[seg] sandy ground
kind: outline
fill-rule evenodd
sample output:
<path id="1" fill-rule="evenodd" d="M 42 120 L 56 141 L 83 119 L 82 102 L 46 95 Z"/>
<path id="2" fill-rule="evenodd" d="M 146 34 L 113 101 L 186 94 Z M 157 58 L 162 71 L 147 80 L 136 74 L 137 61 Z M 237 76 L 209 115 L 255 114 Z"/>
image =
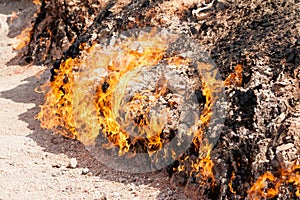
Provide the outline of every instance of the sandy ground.
<path id="1" fill-rule="evenodd" d="M 128 174 L 114 171 L 101 164 L 91 157 L 81 144 L 77 141 L 66 139 L 49 131 L 42 130 L 34 117 L 39 111 L 39 107 L 43 102 L 43 95 L 35 92 L 36 88 L 49 78 L 48 68 L 44 66 L 21 66 L 12 64 L 17 55 L 13 48 L 20 42 L 14 37 L 28 25 L 30 19 L 25 19 L 34 13 L 34 4 L 27 1 L 8 1 L 0 0 L 0 125 L 0 199 L 186 199 L 181 190 L 170 185 L 166 171 L 144 174 Z M 75 158 L 79 162 L 75 168 L 68 168 L 71 158 Z M 89 173 L 83 176 L 82 172 L 85 167 L 89 168 Z M 20 17 L 11 21 L 15 14 Z"/>

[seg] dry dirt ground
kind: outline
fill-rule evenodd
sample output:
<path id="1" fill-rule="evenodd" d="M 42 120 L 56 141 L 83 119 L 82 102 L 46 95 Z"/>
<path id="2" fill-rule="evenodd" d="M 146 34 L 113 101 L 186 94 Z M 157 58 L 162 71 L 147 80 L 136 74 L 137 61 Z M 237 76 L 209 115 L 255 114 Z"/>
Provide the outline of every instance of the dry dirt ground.
<path id="1" fill-rule="evenodd" d="M 179 188 L 172 187 L 169 182 L 168 177 L 165 171 L 143 174 L 132 174 L 116 172 L 101 164 L 91 157 L 80 143 L 41 129 L 38 121 L 33 118 L 39 111 L 39 107 L 43 102 L 43 95 L 35 92 L 35 89 L 48 79 L 49 75 L 47 66 L 23 66 L 11 64 L 16 57 L 16 53 L 13 49 L 19 42 L 16 37 L 30 22 L 30 18 L 34 13 L 36 8 L 34 4 L 28 1 L 0 0 L 0 125 L 0 199 L 188 199 Z M 71 158 L 75 158 L 79 164 L 74 168 L 68 167 Z M 88 168 L 90 172 L 83 176 L 84 168 Z"/>

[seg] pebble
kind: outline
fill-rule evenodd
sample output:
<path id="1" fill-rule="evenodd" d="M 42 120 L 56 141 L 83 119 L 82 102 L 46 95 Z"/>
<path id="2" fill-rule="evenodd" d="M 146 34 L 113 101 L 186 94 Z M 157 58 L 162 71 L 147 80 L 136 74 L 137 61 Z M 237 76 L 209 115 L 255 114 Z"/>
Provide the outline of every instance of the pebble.
<path id="1" fill-rule="evenodd" d="M 288 143 L 277 147 L 276 150 L 277 151 L 282 151 L 287 150 L 294 147 L 294 144 L 292 143 Z"/>
<path id="2" fill-rule="evenodd" d="M 168 195 L 172 195 L 173 193 L 173 191 L 172 190 L 168 188 L 167 191 Z"/>
<path id="3" fill-rule="evenodd" d="M 77 162 L 76 158 L 71 158 L 69 163 L 68 167 L 73 169 L 77 167 Z"/>
<path id="4" fill-rule="evenodd" d="M 118 192 L 113 192 L 113 197 L 118 198 L 121 196 Z"/>
<path id="5" fill-rule="evenodd" d="M 59 163 L 55 163 L 57 164 L 52 164 L 52 167 L 55 168 L 61 168 L 63 166 Z"/>
<path id="6" fill-rule="evenodd" d="M 128 181 L 127 180 L 129 179 L 125 178 L 121 178 L 123 177 L 119 178 L 118 182 L 119 181 L 121 183 L 127 183 Z"/>
<path id="7" fill-rule="evenodd" d="M 153 95 L 149 96 L 149 100 L 153 102 L 156 100 L 155 96 L 151 96 Z"/>
<path id="8" fill-rule="evenodd" d="M 89 173 L 89 169 L 86 167 L 82 169 L 82 175 L 85 175 Z"/>

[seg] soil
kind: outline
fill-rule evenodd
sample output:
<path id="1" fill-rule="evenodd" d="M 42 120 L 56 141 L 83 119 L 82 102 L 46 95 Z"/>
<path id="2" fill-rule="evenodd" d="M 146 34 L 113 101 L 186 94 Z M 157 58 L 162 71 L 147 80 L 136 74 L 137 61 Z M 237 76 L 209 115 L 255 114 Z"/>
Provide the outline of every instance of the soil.
<path id="1" fill-rule="evenodd" d="M 188 199 L 183 193 L 182 189 L 171 185 L 166 171 L 142 174 L 130 174 L 115 171 L 101 164 L 92 157 L 78 141 L 69 139 L 40 128 L 39 121 L 34 119 L 39 110 L 39 105 L 43 104 L 43 94 L 37 93 L 35 89 L 48 80 L 50 67 L 38 65 L 23 66 L 10 64 L 16 59 L 17 53 L 13 48 L 21 42 L 15 37 L 30 25 L 30 21 L 37 8 L 33 2 L 12 0 L 0 0 L 0 125 L 0 199 L 116 199 Z M 69 168 L 70 162 L 75 158 L 78 163 L 75 168 Z M 85 175 L 87 167 L 89 172 Z M 13 19 L 17 14 L 18 18 Z"/>

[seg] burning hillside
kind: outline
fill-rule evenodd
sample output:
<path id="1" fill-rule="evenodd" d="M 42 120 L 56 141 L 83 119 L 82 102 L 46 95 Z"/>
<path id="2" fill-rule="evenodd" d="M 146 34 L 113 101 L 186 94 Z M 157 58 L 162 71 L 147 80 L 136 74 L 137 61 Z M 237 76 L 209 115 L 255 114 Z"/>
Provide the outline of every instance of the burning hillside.
<path id="1" fill-rule="evenodd" d="M 28 61 L 45 61 L 54 63 L 50 82 L 45 85 L 46 93 L 45 103 L 37 117 L 41 122 L 41 126 L 82 142 L 93 155 L 107 165 L 127 172 L 142 172 L 165 168 L 169 173 L 172 184 L 185 188 L 187 194 L 196 199 L 256 199 L 265 198 L 294 199 L 299 197 L 300 128 L 299 83 L 300 78 L 299 51 L 300 18 L 299 1 L 272 1 L 249 2 L 245 1 L 175 1 L 100 1 L 89 1 L 77 4 L 72 1 L 41 1 L 41 9 L 36 20 L 25 56 Z M 60 12 L 51 8 L 56 5 L 64 6 L 65 12 Z"/>
<path id="2" fill-rule="evenodd" d="M 217 111 L 214 107 L 218 99 L 218 105 L 222 105 L 222 91 L 223 85 L 222 81 L 217 79 L 218 73 L 215 67 L 197 45 L 191 40 L 182 36 L 170 33 L 166 30 L 149 29 L 148 31 L 133 30 L 108 39 L 99 44 L 94 44 L 91 48 L 86 50 L 87 55 L 81 60 L 71 58 L 62 63 L 59 69 L 55 70 L 55 74 L 46 98 L 46 102 L 38 116 L 41 121 L 41 126 L 59 132 L 68 137 L 76 138 L 92 150 L 93 154 L 101 160 L 107 160 L 107 165 L 120 166 L 120 159 L 115 163 L 109 164 L 110 157 L 127 156 L 123 160 L 123 165 L 129 164 L 126 169 L 118 167 L 118 169 L 135 172 L 140 171 L 145 172 L 165 167 L 181 157 L 188 148 L 192 148 L 199 160 L 189 164 L 198 171 L 198 163 L 204 157 L 208 158 L 212 145 L 218 138 L 225 109 L 219 106 Z M 115 148 L 118 153 L 111 155 L 107 158 L 102 157 L 107 154 L 100 150 Z M 208 129 L 212 120 L 216 127 Z M 138 163 L 134 167 L 132 158 Z M 190 155 L 184 155 L 183 160 L 187 159 Z M 209 142 L 203 145 L 203 141 Z"/>

